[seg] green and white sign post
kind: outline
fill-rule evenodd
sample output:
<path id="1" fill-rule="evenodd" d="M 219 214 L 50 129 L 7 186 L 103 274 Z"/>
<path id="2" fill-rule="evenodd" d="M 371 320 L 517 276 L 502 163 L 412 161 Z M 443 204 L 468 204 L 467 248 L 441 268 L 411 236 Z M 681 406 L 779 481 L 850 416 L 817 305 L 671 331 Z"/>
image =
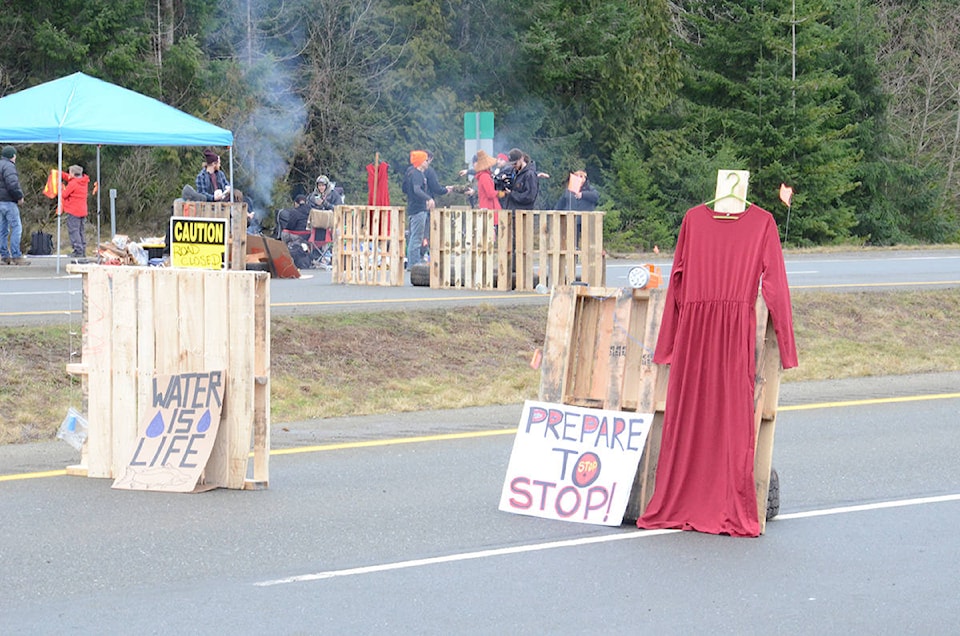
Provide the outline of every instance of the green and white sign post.
<path id="1" fill-rule="evenodd" d="M 494 112 L 467 112 L 464 116 L 464 140 L 465 163 L 470 167 L 472 158 L 482 148 L 488 155 L 493 156 Z"/>

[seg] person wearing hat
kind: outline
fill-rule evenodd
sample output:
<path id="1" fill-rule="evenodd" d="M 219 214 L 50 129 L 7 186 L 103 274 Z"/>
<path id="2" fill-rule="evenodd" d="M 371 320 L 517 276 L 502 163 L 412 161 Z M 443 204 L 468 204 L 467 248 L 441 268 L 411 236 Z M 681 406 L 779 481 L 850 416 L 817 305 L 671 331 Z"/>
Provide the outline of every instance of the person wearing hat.
<path id="1" fill-rule="evenodd" d="M 535 164 L 526 153 L 517 148 L 512 148 L 508 155 L 509 161 L 514 165 L 515 173 L 511 186 L 508 190 L 502 208 L 514 210 L 520 209 L 527 210 L 534 210 L 539 192 L 539 176 Z"/>
<path id="2" fill-rule="evenodd" d="M 30 265 L 29 261 L 24 257 L 21 250 L 22 228 L 19 205 L 23 204 L 24 196 L 20 185 L 18 173 L 15 165 L 16 161 L 16 150 L 13 146 L 7 145 L 0 152 L 0 262 L 6 265 Z"/>
<path id="3" fill-rule="evenodd" d="M 427 159 L 427 152 L 420 150 L 410 151 L 410 165 L 405 173 L 402 188 L 407 200 L 406 213 L 407 240 L 406 247 L 407 260 L 405 270 L 422 261 L 421 249 L 425 233 L 428 211 L 434 207 L 435 202 L 428 190 L 425 171 L 428 166 Z"/>
<path id="4" fill-rule="evenodd" d="M 477 183 L 478 201 L 478 205 L 479 209 L 497 210 L 501 209 L 500 201 L 496 191 L 491 173 L 491 169 L 497 164 L 497 160 L 486 153 L 483 149 L 477 151 L 477 156 L 474 166 L 475 178 Z M 495 216 L 495 225 L 498 220 Z"/>
<path id="5" fill-rule="evenodd" d="M 504 194 L 497 194 L 500 198 L 504 197 L 506 192 L 512 184 L 514 173 L 513 167 L 509 160 L 508 155 L 500 152 L 496 157 L 496 164 L 491 170 L 491 174 L 495 187 L 498 192 Z"/>
<path id="6" fill-rule="evenodd" d="M 67 182 L 61 194 L 63 210 L 66 214 L 66 223 L 69 237 L 73 251 L 72 256 L 76 258 L 84 258 L 86 254 L 86 245 L 84 227 L 85 219 L 88 214 L 88 204 L 89 176 L 83 174 L 83 168 L 78 165 L 71 165 L 66 173 L 60 174 Z"/>
<path id="7" fill-rule="evenodd" d="M 280 238 L 291 250 L 296 248 L 298 244 L 305 241 L 304 234 L 307 229 L 311 206 L 306 195 L 300 193 L 294 197 L 295 206 L 287 210 L 281 210 L 278 214 L 278 226 L 281 231 Z"/>
<path id="8" fill-rule="evenodd" d="M 336 183 L 331 181 L 328 176 L 324 175 L 317 176 L 315 189 L 311 194 L 308 200 L 313 208 L 327 210 L 332 210 L 337 206 L 343 204 L 343 198 L 340 192 L 336 187 Z"/>
<path id="9" fill-rule="evenodd" d="M 220 167 L 220 157 L 210 149 L 205 149 L 203 153 L 204 157 L 204 163 L 203 167 L 196 177 L 196 193 L 209 202 L 230 200 L 230 188 L 226 176 Z"/>

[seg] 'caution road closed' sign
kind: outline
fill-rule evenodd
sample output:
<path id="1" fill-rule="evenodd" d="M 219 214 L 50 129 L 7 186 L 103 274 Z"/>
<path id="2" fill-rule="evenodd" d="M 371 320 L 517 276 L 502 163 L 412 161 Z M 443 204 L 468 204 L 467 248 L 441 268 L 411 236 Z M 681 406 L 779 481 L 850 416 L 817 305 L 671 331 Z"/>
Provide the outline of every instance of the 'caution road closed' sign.
<path id="1" fill-rule="evenodd" d="M 188 217 L 171 217 L 171 266 L 176 267 L 211 269 L 221 269 L 225 268 L 228 232 L 227 219 Z"/>

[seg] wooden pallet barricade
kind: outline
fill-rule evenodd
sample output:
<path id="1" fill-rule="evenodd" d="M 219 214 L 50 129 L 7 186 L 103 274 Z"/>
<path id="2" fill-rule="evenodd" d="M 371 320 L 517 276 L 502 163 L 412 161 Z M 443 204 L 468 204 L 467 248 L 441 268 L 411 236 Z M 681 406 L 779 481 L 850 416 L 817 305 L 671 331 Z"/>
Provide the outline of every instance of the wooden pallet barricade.
<path id="1" fill-rule="evenodd" d="M 270 350 L 269 275 L 264 272 L 196 270 L 192 269 L 69 265 L 67 271 L 82 274 L 83 304 L 82 361 L 66 366 L 69 373 L 80 375 L 89 430 L 79 465 L 68 468 L 68 473 L 92 477 L 117 478 L 132 456 L 140 422 L 152 406 L 152 381 L 154 376 L 224 369 L 226 382 L 219 429 L 205 472 L 205 486 L 237 489 L 266 487 L 269 479 L 270 423 Z M 253 447 L 252 479 L 247 476 L 251 442 Z"/>
<path id="2" fill-rule="evenodd" d="M 498 251 L 497 226 L 494 221 L 498 213 L 493 210 L 483 210 L 460 207 L 438 208 L 430 212 L 430 288 L 509 289 L 510 277 L 498 278 L 499 268 L 509 272 L 506 254 Z M 502 286 L 497 285 L 500 280 L 504 281 Z"/>
<path id="3" fill-rule="evenodd" d="M 653 364 L 653 354 L 659 332 L 666 292 L 662 289 L 642 290 L 577 286 L 554 287 L 551 299 L 541 370 L 539 400 L 587 407 L 655 414 L 624 518 L 634 521 L 643 513 L 653 494 L 666 401 L 669 366 Z M 760 528 L 764 532 L 781 368 L 776 337 L 762 297 L 758 297 L 757 306 L 755 423 L 756 429 L 755 480 Z"/>
<path id="4" fill-rule="evenodd" d="M 518 210 L 513 212 L 449 207 L 435 209 L 430 214 L 430 252 L 431 266 L 430 287 L 435 288 L 461 288 L 533 291 L 541 284 L 548 288 L 580 281 L 598 286 L 605 285 L 602 226 L 604 212 Z M 581 225 L 581 238 L 578 245 L 576 230 L 578 220 Z M 497 226 L 493 221 L 495 216 L 500 217 Z"/>
<path id="5" fill-rule="evenodd" d="M 404 284 L 403 258 L 405 251 L 404 231 L 405 227 L 404 208 L 383 206 L 344 206 L 335 207 L 334 220 L 332 258 L 332 281 L 338 283 L 369 285 L 400 286 Z"/>
<path id="6" fill-rule="evenodd" d="M 514 222 L 516 238 L 516 289 L 526 291 L 535 289 L 538 284 L 550 288 L 572 284 L 579 281 L 589 285 L 600 287 L 605 286 L 602 225 L 604 212 L 517 210 Z M 576 239 L 576 227 L 578 220 L 581 225 L 581 239 L 578 246 Z M 579 276 L 577 270 L 578 264 L 580 268 Z"/>
<path id="7" fill-rule="evenodd" d="M 173 209 L 173 216 L 226 219 L 230 219 L 226 269 L 237 270 L 246 270 L 246 251 L 247 207 L 246 203 L 232 202 L 200 202 L 175 199 Z"/>

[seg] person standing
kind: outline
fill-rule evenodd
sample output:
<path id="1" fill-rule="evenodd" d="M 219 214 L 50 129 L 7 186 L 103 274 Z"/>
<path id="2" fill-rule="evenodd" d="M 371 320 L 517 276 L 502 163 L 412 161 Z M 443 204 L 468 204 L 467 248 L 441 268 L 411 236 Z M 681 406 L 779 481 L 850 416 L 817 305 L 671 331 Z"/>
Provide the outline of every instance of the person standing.
<path id="1" fill-rule="evenodd" d="M 476 160 L 474 164 L 475 178 L 477 185 L 478 206 L 480 209 L 495 210 L 501 210 L 500 201 L 496 191 L 492 175 L 491 170 L 497 163 L 496 159 L 487 154 L 482 149 L 478 151 Z M 498 225 L 498 213 L 495 213 L 494 224 Z"/>
<path id="2" fill-rule="evenodd" d="M 428 213 L 435 205 L 434 198 L 429 194 L 425 173 L 427 166 L 427 152 L 420 150 L 415 150 L 410 153 L 410 165 L 405 173 L 402 188 L 407 200 L 406 213 L 406 221 L 408 234 L 406 248 L 407 262 L 405 268 L 408 269 L 422 261 L 421 251 Z"/>
<path id="3" fill-rule="evenodd" d="M 429 195 L 434 198 L 448 194 L 453 191 L 453 186 L 445 186 L 440 184 L 438 176 L 435 170 L 432 166 L 434 156 L 432 152 L 426 151 L 427 157 L 425 163 L 424 175 L 427 185 L 426 190 Z M 430 218 L 431 207 L 428 211 L 425 221 L 425 230 L 422 244 L 421 255 L 421 259 L 425 260 L 428 256 L 429 252 Z"/>
<path id="4" fill-rule="evenodd" d="M 519 209 L 526 210 L 534 210 L 539 193 L 539 177 L 535 164 L 528 155 L 517 148 L 512 148 L 509 153 L 508 157 L 514 168 L 515 174 L 511 185 L 507 192 L 503 206 L 503 209 L 515 210 Z"/>
<path id="5" fill-rule="evenodd" d="M 0 258 L 3 264 L 24 266 L 31 264 L 23 255 L 21 250 L 22 226 L 19 207 L 23 202 L 24 198 L 15 164 L 16 160 L 16 148 L 7 144 L 0 152 Z"/>
<path id="6" fill-rule="evenodd" d="M 89 176 L 83 174 L 83 168 L 78 165 L 71 165 L 62 176 L 67 182 L 61 194 L 63 210 L 66 214 L 66 223 L 73 252 L 71 257 L 83 259 L 86 255 L 86 246 L 84 225 L 88 212 L 88 202 Z"/>
<path id="7" fill-rule="evenodd" d="M 210 149 L 203 150 L 204 158 L 204 165 L 196 178 L 195 188 L 198 195 L 203 197 L 206 201 L 211 202 L 229 200 L 229 192 L 230 188 L 226 176 L 220 167 L 220 157 Z"/>
<path id="8" fill-rule="evenodd" d="M 568 211 L 587 212 L 594 211 L 599 201 L 599 193 L 590 183 L 585 171 L 581 169 L 571 172 L 567 187 L 555 205 L 555 209 Z M 576 215 L 576 246 L 579 247 L 581 243 L 582 225 L 582 215 Z"/>

